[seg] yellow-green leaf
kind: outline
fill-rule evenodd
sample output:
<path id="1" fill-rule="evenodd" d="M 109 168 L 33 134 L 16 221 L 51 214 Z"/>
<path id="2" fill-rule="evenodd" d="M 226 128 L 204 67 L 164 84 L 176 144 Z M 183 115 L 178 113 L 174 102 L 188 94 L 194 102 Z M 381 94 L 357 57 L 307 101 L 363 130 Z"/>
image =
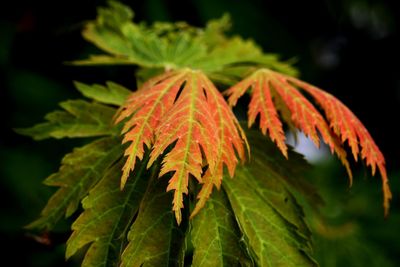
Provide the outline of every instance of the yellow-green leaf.
<path id="1" fill-rule="evenodd" d="M 131 91 L 121 85 L 117 84 L 113 82 L 107 82 L 105 87 L 99 84 L 89 85 L 79 82 L 74 82 L 75 86 L 84 96 L 105 104 L 110 104 L 120 106 L 124 103 L 126 99 L 131 92 Z"/>
<path id="2" fill-rule="evenodd" d="M 165 191 L 167 179 L 155 179 L 152 180 L 141 204 L 138 215 L 129 232 L 128 237 L 129 242 L 122 255 L 122 260 L 121 267 L 174 266 L 183 266 L 183 262 L 185 250 L 185 244 L 184 242 L 186 230 L 185 224 L 177 225 L 174 216 L 174 214 L 170 207 L 172 199 L 172 194 Z"/>
<path id="3" fill-rule="evenodd" d="M 104 267 L 111 266 L 120 261 L 121 252 L 126 244 L 126 238 L 129 227 L 139 208 L 140 202 L 145 192 L 149 179 L 148 174 L 145 170 L 145 164 L 138 162 L 141 166 L 133 173 L 131 178 L 126 185 L 122 192 L 119 187 L 120 171 L 123 162 L 121 161 L 107 171 L 101 181 L 90 191 L 88 196 L 82 202 L 84 211 L 72 225 L 73 232 L 67 243 L 66 257 L 69 258 L 85 245 L 90 244 L 82 263 L 82 267 Z"/>
<path id="4" fill-rule="evenodd" d="M 60 105 L 64 110 L 58 110 L 50 113 L 45 116 L 46 122 L 38 124 L 30 128 L 16 129 L 17 133 L 33 137 L 36 140 L 40 140 L 50 138 L 66 138 L 100 136 L 115 134 L 115 129 L 113 129 L 112 119 L 116 111 L 116 109 L 97 103 L 92 103 L 82 100 L 71 100 L 60 103 Z"/>
<path id="5" fill-rule="evenodd" d="M 252 157 L 248 165 L 238 167 L 234 179 L 224 179 L 223 183 L 223 187 L 227 193 L 231 205 L 250 250 L 258 266 L 314 266 L 317 264 L 308 256 L 311 250 L 310 239 L 310 233 L 303 219 L 303 213 L 293 196 L 285 186 L 283 175 L 269 165 L 272 163 L 263 162 L 263 158 L 268 157 L 262 146 L 250 143 L 252 150 Z"/>
<path id="6" fill-rule="evenodd" d="M 192 219 L 191 238 L 194 249 L 192 266 L 194 267 L 243 266 L 252 266 L 252 260 L 249 256 L 246 250 L 246 245 L 242 239 L 242 234 L 237 224 L 235 215 L 230 208 L 230 204 L 224 191 L 220 190 L 213 193 L 203 209 Z"/>
<path id="7" fill-rule="evenodd" d="M 64 215 L 68 217 L 76 211 L 82 198 L 84 198 L 92 187 L 102 178 L 105 172 L 116 160 L 122 156 L 123 152 L 123 148 L 120 144 L 120 140 L 116 138 L 102 138 L 80 148 L 76 148 L 72 153 L 68 154 L 64 157 L 59 171 L 48 177 L 45 181 L 47 185 L 60 187 L 49 200 L 42 212 L 41 217 L 26 227 L 31 228 L 46 229 L 51 230 Z"/>

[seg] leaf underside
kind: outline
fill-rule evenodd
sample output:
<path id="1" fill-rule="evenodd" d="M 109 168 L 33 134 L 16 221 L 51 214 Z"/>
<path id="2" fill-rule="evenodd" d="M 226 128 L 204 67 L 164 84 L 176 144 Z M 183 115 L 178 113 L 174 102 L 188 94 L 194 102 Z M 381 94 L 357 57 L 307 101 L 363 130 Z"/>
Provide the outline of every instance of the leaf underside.
<path id="1" fill-rule="evenodd" d="M 388 182 L 383 155 L 366 129 L 356 116 L 341 102 L 330 94 L 318 88 L 292 77 L 266 69 L 260 69 L 225 92 L 229 97 L 228 101 L 231 106 L 235 105 L 240 97 L 251 88 L 251 99 L 248 114 L 250 127 L 254 122 L 259 114 L 259 126 L 264 134 L 268 133 L 271 138 L 277 145 L 283 154 L 287 157 L 287 148 L 285 144 L 285 138 L 282 126 L 278 113 L 280 111 L 284 120 L 289 124 L 293 124 L 302 131 L 318 146 L 320 141 L 319 133 L 332 152 L 336 153 L 341 161 L 345 166 L 349 174 L 351 185 L 352 176 L 346 153 L 342 147 L 342 143 L 348 142 L 356 161 L 360 153 L 362 158 L 372 169 L 373 176 L 377 167 L 379 169 L 382 179 L 384 200 L 383 202 L 385 217 L 388 213 L 390 200 L 392 197 Z M 310 94 L 326 113 L 326 120 L 306 97 L 302 95 L 301 91 Z M 291 114 L 290 119 L 284 115 L 288 109 Z M 281 108 L 283 103 L 285 107 Z"/>

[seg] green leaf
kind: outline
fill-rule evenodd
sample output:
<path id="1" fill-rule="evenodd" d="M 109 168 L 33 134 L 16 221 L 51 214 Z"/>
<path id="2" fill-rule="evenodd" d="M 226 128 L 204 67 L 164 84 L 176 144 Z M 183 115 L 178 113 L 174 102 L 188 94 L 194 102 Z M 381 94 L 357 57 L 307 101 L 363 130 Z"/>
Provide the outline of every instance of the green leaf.
<path id="1" fill-rule="evenodd" d="M 71 62 L 78 65 L 86 65 L 133 64 L 148 68 L 177 69 L 187 67 L 199 69 L 209 73 L 218 72 L 221 76 L 225 68 L 238 65 L 247 66 L 246 73 L 249 68 L 260 67 L 265 67 L 286 73 L 290 75 L 296 75 L 297 71 L 288 64 L 280 61 L 276 55 L 264 54 L 259 46 L 251 40 L 245 40 L 238 36 L 232 37 L 225 36 L 225 32 L 230 26 L 229 16 L 225 15 L 221 19 L 210 21 L 204 29 L 193 27 L 182 22 L 173 23 L 157 22 L 150 26 L 143 24 L 136 24 L 132 22 L 133 14 L 129 7 L 120 4 L 110 3 L 109 7 L 99 9 L 97 19 L 88 23 L 82 33 L 84 38 L 110 55 L 92 55 L 88 59 Z"/>
<path id="2" fill-rule="evenodd" d="M 223 179 L 223 185 L 239 223 L 249 247 L 255 258 L 258 266 L 315 266 L 316 264 L 308 254 L 311 252 L 310 235 L 308 228 L 303 219 L 303 212 L 293 196 L 286 188 L 282 174 L 269 166 L 277 164 L 276 162 L 265 162 L 263 159 L 268 156 L 266 152 L 269 148 L 250 142 L 252 153 L 252 158 L 250 164 L 240 167 L 238 167 L 234 179 Z M 276 149 L 275 154 L 279 153 Z M 289 162 L 291 161 L 289 153 Z"/>
<path id="3" fill-rule="evenodd" d="M 221 40 L 213 46 L 209 47 L 210 48 L 207 54 L 192 63 L 193 67 L 201 69 L 209 73 L 222 75 L 223 76 L 229 76 L 229 73 L 224 70 L 233 66 L 238 67 L 236 66 L 247 67 L 241 71 L 241 78 L 253 68 L 267 67 L 290 75 L 295 76 L 299 73 L 292 67 L 288 63 L 279 61 L 278 55 L 272 54 L 264 54 L 261 48 L 251 40 L 245 40 L 238 36 L 236 36 L 229 38 L 221 34 Z M 211 45 L 209 39 L 203 39 L 207 46 Z M 207 38 L 206 33 L 202 38 Z"/>
<path id="4" fill-rule="evenodd" d="M 158 67 L 167 68 L 175 68 L 186 66 L 191 62 L 200 57 L 205 55 L 206 50 L 204 45 L 200 43 L 193 28 L 181 23 L 172 24 L 168 23 L 157 23 L 151 27 L 141 24 L 136 24 L 131 21 L 132 17 L 132 12 L 126 5 L 111 3 L 109 7 L 99 9 L 98 15 L 96 20 L 87 24 L 82 34 L 85 39 L 91 42 L 104 51 L 114 56 L 108 57 L 104 55 L 92 57 L 87 60 L 77 61 L 76 64 L 80 65 L 113 64 L 135 64 L 143 67 L 154 68 Z"/>
<path id="5" fill-rule="evenodd" d="M 45 180 L 45 184 L 52 186 L 56 186 L 60 187 L 49 200 L 42 212 L 41 217 L 27 226 L 27 228 L 33 228 L 51 230 L 64 215 L 68 217 L 76 211 L 82 198 L 84 198 L 92 187 L 101 179 L 108 168 L 123 155 L 123 148 L 120 143 L 120 139 L 107 137 L 95 141 L 80 148 L 75 149 L 72 153 L 68 154 L 64 157 L 59 171 L 51 175 Z"/>
<path id="6" fill-rule="evenodd" d="M 129 65 L 136 64 L 127 58 L 104 55 L 90 55 L 89 58 L 80 60 L 69 61 L 65 63 L 67 64 L 79 66 L 86 66 L 101 65 L 105 66 L 110 65 Z"/>
<path id="7" fill-rule="evenodd" d="M 97 19 L 98 23 L 107 27 L 114 28 L 116 28 L 125 23 L 131 21 L 134 16 L 134 14 L 132 10 L 127 6 L 117 1 L 111 0 L 107 1 L 108 5 L 108 8 L 100 7 L 97 9 L 98 13 L 98 17 Z"/>
<path id="8" fill-rule="evenodd" d="M 258 57 L 262 55 L 261 49 L 251 40 L 244 40 L 239 37 L 234 37 L 232 38 L 227 38 L 212 49 L 208 54 L 201 58 L 195 63 L 195 67 L 198 67 L 207 71 L 215 71 L 222 70 L 225 66 L 241 62 L 246 62 L 253 58 Z"/>
<path id="9" fill-rule="evenodd" d="M 305 173 L 310 170 L 310 164 L 305 160 L 303 155 L 293 151 L 289 146 L 289 160 L 284 157 L 277 149 L 276 145 L 269 138 L 265 138 L 265 136 L 261 135 L 259 131 L 251 130 L 247 130 L 246 134 L 252 144 L 252 156 L 254 155 L 255 160 L 262 159 L 263 163 L 263 168 L 270 168 L 269 172 L 279 176 L 284 183 L 289 187 L 291 192 L 298 196 L 306 199 L 309 205 L 316 208 L 324 203 L 323 199 L 316 188 L 312 183 L 312 181 L 303 175 Z"/>
<path id="10" fill-rule="evenodd" d="M 90 243 L 91 244 L 86 254 L 82 264 L 83 267 L 115 266 L 116 263 L 120 261 L 120 255 L 126 242 L 126 237 L 129 227 L 139 208 L 140 202 L 144 194 L 149 178 L 145 170 L 146 163 L 140 162 L 138 170 L 134 173 L 127 183 L 123 191 L 120 190 L 120 174 L 122 166 L 122 160 L 111 168 L 110 168 L 99 183 L 92 189 L 87 197 L 82 202 L 84 211 L 72 225 L 73 233 L 67 243 L 66 257 L 69 258 L 81 248 Z"/>
<path id="11" fill-rule="evenodd" d="M 129 7 L 115 1 L 108 1 L 108 7 L 98 7 L 98 14 L 96 21 L 88 23 L 82 33 L 83 37 L 88 41 L 92 42 L 100 48 L 112 54 L 122 56 L 130 55 L 131 49 L 129 42 L 123 37 L 122 29 L 129 26 L 133 17 L 133 12 Z"/>
<path id="12" fill-rule="evenodd" d="M 120 106 L 124 103 L 128 95 L 133 92 L 126 88 L 121 85 L 111 82 L 106 82 L 106 86 L 98 85 L 99 84 L 89 85 L 78 82 L 74 82 L 76 87 L 84 96 L 105 104 L 110 104 Z"/>
<path id="13" fill-rule="evenodd" d="M 101 136 L 115 134 L 115 129 L 113 129 L 112 119 L 116 111 L 116 109 L 97 103 L 91 103 L 81 100 L 70 100 L 60 103 L 60 105 L 64 110 L 58 110 L 50 113 L 45 116 L 46 122 L 38 124 L 30 128 L 16 129 L 17 133 L 33 137 L 36 140 L 41 140 L 49 138 L 54 138 L 58 139 L 67 137 L 71 138 L 78 137 L 82 137 Z"/>
<path id="14" fill-rule="evenodd" d="M 183 262 L 185 247 L 185 239 L 186 227 L 183 222 L 179 227 L 176 223 L 173 211 L 171 210 L 172 194 L 165 191 L 168 179 L 164 178 L 152 180 L 150 185 L 141 204 L 138 216 L 132 226 L 128 235 L 129 243 L 122 255 L 122 262 L 121 267 L 152 266 L 183 266 Z"/>
<path id="15" fill-rule="evenodd" d="M 223 266 L 251 266 L 251 260 L 245 250 L 245 245 L 241 238 L 241 233 L 236 221 L 235 216 L 230 208 L 230 204 L 223 190 L 213 192 L 208 200 L 205 207 L 193 218 L 191 231 L 192 241 L 194 248 L 193 261 L 192 266 L 208 266 L 212 267 Z"/>

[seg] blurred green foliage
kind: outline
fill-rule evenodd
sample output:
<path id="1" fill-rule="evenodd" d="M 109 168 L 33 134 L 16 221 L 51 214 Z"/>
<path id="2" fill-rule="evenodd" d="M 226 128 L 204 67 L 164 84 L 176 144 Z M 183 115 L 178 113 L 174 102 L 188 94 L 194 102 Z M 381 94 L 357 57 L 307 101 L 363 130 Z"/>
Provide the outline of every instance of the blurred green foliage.
<path id="1" fill-rule="evenodd" d="M 398 199 L 400 184 L 400 173 L 392 173 L 391 177 L 394 200 L 389 218 L 385 220 L 382 215 L 382 209 L 381 202 L 377 201 L 382 194 L 376 179 L 371 177 L 367 173 L 358 171 L 355 177 L 353 186 L 349 189 L 346 175 L 340 169 L 340 164 L 334 160 L 330 160 L 313 167 L 309 175 L 311 181 L 319 190 L 320 195 L 323 196 L 324 202 L 318 213 L 305 203 L 306 217 L 312 230 L 314 241 L 315 256 L 320 265 L 329 267 L 338 266 L 397 266 L 400 259 L 398 253 L 400 249 L 400 233 L 396 230 L 400 222 L 400 213 Z"/>

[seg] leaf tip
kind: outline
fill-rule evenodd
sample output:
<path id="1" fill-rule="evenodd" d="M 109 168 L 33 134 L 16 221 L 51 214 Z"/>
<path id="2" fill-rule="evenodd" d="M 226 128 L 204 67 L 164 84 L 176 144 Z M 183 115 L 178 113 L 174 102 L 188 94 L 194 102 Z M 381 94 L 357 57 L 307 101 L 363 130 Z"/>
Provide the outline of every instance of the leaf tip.
<path id="1" fill-rule="evenodd" d="M 182 221 L 182 216 L 180 208 L 175 210 L 175 216 L 178 227 L 181 223 Z"/>
<path id="2" fill-rule="evenodd" d="M 381 174 L 382 180 L 383 201 L 384 216 L 386 220 L 387 217 L 388 219 L 390 207 L 390 202 L 392 198 L 392 194 L 390 189 L 389 182 L 386 171 L 385 167 L 381 165 L 378 165 L 379 170 Z"/>
<path id="3" fill-rule="evenodd" d="M 130 171 L 130 169 L 129 168 L 125 168 L 124 170 L 123 168 L 123 173 L 121 177 L 120 186 L 120 187 L 121 192 L 124 188 L 128 178 Z"/>

